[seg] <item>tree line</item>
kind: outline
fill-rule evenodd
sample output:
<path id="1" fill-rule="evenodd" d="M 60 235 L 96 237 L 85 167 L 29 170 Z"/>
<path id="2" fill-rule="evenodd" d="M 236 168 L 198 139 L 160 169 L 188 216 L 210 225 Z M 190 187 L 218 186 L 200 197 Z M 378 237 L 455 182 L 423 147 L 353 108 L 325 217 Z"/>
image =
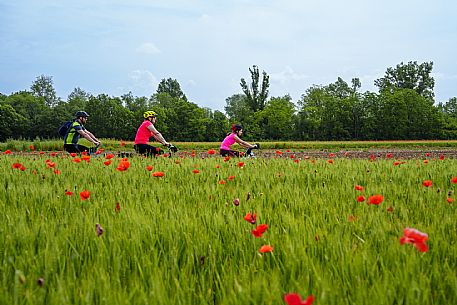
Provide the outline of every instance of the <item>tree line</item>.
<path id="1" fill-rule="evenodd" d="M 434 80 L 431 75 L 433 62 L 407 62 L 388 69 L 383 77 L 374 81 L 379 92 L 360 92 L 361 84 L 359 78 L 353 78 L 349 83 L 338 77 L 335 82 L 327 85 L 313 85 L 304 92 L 299 100 L 295 102 L 289 96 L 269 97 L 269 76 L 264 70 L 261 74 L 257 66 L 249 67 L 250 79 L 240 79 L 241 93 L 234 94 L 226 99 L 225 113 L 201 107 L 187 99 L 177 80 L 170 78 L 161 80 L 155 93 L 151 97 L 135 96 L 130 92 L 119 97 L 109 96 L 105 94 L 93 95 L 78 87 L 73 90 L 66 100 L 57 97 L 51 76 L 40 75 L 32 84 L 30 89 L 6 95 L 0 93 L 0 141 L 15 139 L 58 138 L 57 130 L 64 121 L 69 121 L 78 110 L 84 110 L 91 115 L 86 127 L 100 138 L 133 140 L 145 110 L 153 110 L 160 115 L 156 125 L 165 137 L 173 141 L 221 141 L 230 129 L 231 123 L 240 123 L 246 128 L 245 138 L 249 140 L 395 140 L 418 139 L 457 139 L 457 97 L 452 97 L 445 103 L 434 103 Z"/>

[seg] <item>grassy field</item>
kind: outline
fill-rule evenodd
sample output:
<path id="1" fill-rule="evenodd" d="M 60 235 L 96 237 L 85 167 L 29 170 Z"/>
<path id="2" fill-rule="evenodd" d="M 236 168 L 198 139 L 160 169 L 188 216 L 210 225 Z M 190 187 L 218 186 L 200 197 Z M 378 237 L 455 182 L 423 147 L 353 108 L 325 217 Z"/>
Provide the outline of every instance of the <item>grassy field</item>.
<path id="1" fill-rule="evenodd" d="M 283 295 L 293 292 L 304 298 L 313 294 L 315 304 L 457 304 L 457 226 L 453 177 L 457 177 L 457 159 L 402 160 L 382 158 L 359 160 L 341 158 L 307 159 L 284 157 L 226 160 L 216 156 L 149 159 L 134 157 L 125 162 L 115 156 L 110 163 L 101 155 L 79 162 L 72 157 L 46 153 L 42 155 L 0 155 L 0 282 L 0 304 L 285 304 Z M 419 252 L 421 242 L 399 244 L 407 226 L 428 234 L 427 251 Z M 269 226 L 261 237 L 254 237 L 252 230 L 263 224 Z M 381 204 L 368 204 L 369 197 L 380 194 Z M 259 252 L 264 245 L 272 246 L 271 252 Z M 249 214 L 255 214 L 257 223 L 251 225 Z"/>
<path id="2" fill-rule="evenodd" d="M 359 150 L 388 149 L 396 150 L 407 149 L 414 150 L 435 149 L 439 148 L 446 149 L 453 149 L 457 148 L 457 141 L 453 140 L 415 140 L 411 141 L 301 141 L 292 141 L 260 142 L 262 149 L 284 149 L 307 150 L 323 150 L 327 151 L 334 150 L 351 150 L 355 149 Z M 56 151 L 63 150 L 63 143 L 61 139 L 49 140 L 42 140 L 38 139 L 34 141 L 16 140 L 10 140 L 6 142 L 0 143 L 0 151 L 4 151 L 9 150 L 18 152 L 43 151 Z M 181 151 L 192 150 L 199 150 L 218 149 L 220 146 L 220 142 L 173 142 Z M 133 141 L 123 141 L 111 139 L 102 139 L 103 149 L 111 151 L 133 151 Z M 90 147 L 91 143 L 82 138 L 80 144 Z M 33 149 L 29 149 L 32 145 Z"/>

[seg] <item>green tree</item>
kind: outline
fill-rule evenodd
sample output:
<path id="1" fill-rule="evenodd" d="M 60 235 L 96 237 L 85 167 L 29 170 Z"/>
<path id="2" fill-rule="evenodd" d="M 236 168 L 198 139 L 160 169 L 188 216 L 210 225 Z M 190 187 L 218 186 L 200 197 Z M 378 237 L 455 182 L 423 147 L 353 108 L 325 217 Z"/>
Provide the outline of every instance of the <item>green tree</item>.
<path id="1" fill-rule="evenodd" d="M 0 103 L 0 141 L 5 141 L 11 138 L 18 138 L 18 131 L 23 130 L 27 123 L 27 119 L 22 115 L 17 113 L 14 108 L 10 105 L 5 103 Z"/>
<path id="2" fill-rule="evenodd" d="M 135 137 L 137 126 L 134 126 L 135 118 L 132 112 L 126 108 L 123 107 L 121 99 L 114 97 L 110 97 L 104 94 L 101 94 L 95 97 L 90 97 L 89 101 L 87 102 L 86 109 L 90 116 L 86 127 L 99 138 L 130 139 L 130 140 Z"/>
<path id="3" fill-rule="evenodd" d="M 394 68 L 388 68 L 383 78 L 375 80 L 375 85 L 379 88 L 380 92 L 384 91 L 388 91 L 392 93 L 395 89 L 411 89 L 415 91 L 420 95 L 431 100 L 434 98 L 434 88 L 435 82 L 431 74 L 433 67 L 433 62 L 426 62 L 419 64 L 416 61 L 405 64 L 401 63 Z"/>
<path id="4" fill-rule="evenodd" d="M 46 116 L 45 111 L 47 108 L 44 103 L 44 99 L 40 98 L 35 98 L 31 92 L 21 91 L 12 94 L 5 99 L 5 103 L 11 105 L 15 111 L 27 120 L 27 124 L 16 130 L 15 134 L 15 138 L 21 138 L 32 139 L 46 135 L 42 130 L 42 126 L 47 123 L 46 122 L 50 118 Z"/>
<path id="5" fill-rule="evenodd" d="M 162 79 L 158 86 L 158 88 L 156 92 L 158 94 L 163 93 L 167 93 L 173 98 L 182 100 L 187 101 L 187 97 L 186 96 L 181 89 L 179 82 L 175 79 L 170 78 L 166 79 Z"/>
<path id="6" fill-rule="evenodd" d="M 240 83 L 242 90 L 246 97 L 249 106 L 253 112 L 260 111 L 264 109 L 266 101 L 268 97 L 269 91 L 269 77 L 267 73 L 263 70 L 263 76 L 261 84 L 259 88 L 260 76 L 258 67 L 254 65 L 252 69 L 250 67 L 249 69 L 251 76 L 251 83 L 249 87 L 244 78 L 242 78 Z"/>
<path id="7" fill-rule="evenodd" d="M 292 132 L 290 132 L 294 130 L 294 125 L 295 105 L 293 104 L 289 95 L 282 97 L 273 97 L 267 102 L 265 109 L 261 113 L 264 118 L 262 128 L 263 129 L 262 133 L 265 139 L 274 140 L 287 140 L 292 139 Z"/>
<path id="8" fill-rule="evenodd" d="M 60 101 L 56 94 L 53 84 L 52 76 L 39 75 L 31 86 L 31 90 L 33 94 L 36 98 L 42 98 L 44 101 L 46 106 L 50 107 L 54 107 Z"/>

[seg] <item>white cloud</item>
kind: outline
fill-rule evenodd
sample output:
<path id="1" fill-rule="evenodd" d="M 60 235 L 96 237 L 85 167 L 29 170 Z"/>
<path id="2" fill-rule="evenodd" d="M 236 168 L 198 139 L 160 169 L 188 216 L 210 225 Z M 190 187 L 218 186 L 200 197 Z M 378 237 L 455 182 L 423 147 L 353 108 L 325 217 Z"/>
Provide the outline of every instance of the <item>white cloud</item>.
<path id="1" fill-rule="evenodd" d="M 151 72 L 147 70 L 134 70 L 129 72 L 127 76 L 130 84 L 124 87 L 118 87 L 119 94 L 124 94 L 131 91 L 134 95 L 141 96 L 147 96 L 152 95 L 155 91 L 157 87 L 159 82 L 155 76 Z"/>
<path id="2" fill-rule="evenodd" d="M 149 54 L 156 54 L 161 53 L 160 49 L 154 44 L 150 42 L 145 42 L 147 43 L 144 43 L 138 47 L 137 47 L 136 51 L 140 53 Z"/>
<path id="3" fill-rule="evenodd" d="M 296 73 L 290 66 L 286 66 L 284 70 L 278 73 L 272 73 L 270 74 L 270 78 L 272 82 L 276 82 L 282 84 L 283 84 L 290 81 L 299 81 L 307 78 L 309 77 L 304 74 Z"/>

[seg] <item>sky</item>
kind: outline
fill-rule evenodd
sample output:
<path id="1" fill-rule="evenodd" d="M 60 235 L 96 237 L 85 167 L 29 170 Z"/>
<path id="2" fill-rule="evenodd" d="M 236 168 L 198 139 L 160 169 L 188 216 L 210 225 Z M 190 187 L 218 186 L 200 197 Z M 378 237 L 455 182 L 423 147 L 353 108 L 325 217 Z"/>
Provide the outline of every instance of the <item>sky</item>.
<path id="1" fill-rule="evenodd" d="M 188 99 L 201 107 L 224 111 L 227 98 L 241 92 L 240 79 L 250 80 L 249 68 L 255 65 L 270 76 L 270 96 L 283 96 L 289 94 L 295 103 L 312 85 L 327 85 L 334 82 L 340 77 L 350 84 L 352 78 L 358 77 L 362 84 L 361 91 L 378 92 L 373 80 L 383 77 L 387 68 L 412 61 L 433 63 L 436 102 L 445 102 L 457 95 L 457 2 L 450 0 L 385 0 L 381 1 L 359 0 L 284 0 L 280 1 L 266 0 L 193 0 L 75 0 L 0 0 L 0 93 L 7 94 L 28 89 L 39 75 L 52 76 L 57 95 L 65 101 L 76 86 L 93 95 L 104 93 L 114 97 L 130 92 L 135 96 L 149 96 L 155 93 L 161 79 L 172 78 L 177 80 Z"/>

